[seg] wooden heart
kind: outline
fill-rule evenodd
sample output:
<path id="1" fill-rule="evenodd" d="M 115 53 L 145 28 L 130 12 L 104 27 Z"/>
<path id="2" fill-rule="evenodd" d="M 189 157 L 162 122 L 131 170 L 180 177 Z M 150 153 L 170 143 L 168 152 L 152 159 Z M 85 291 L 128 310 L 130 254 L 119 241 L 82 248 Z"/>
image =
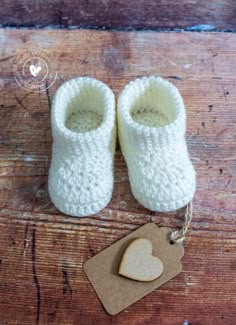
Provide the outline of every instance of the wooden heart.
<path id="1" fill-rule="evenodd" d="M 164 266 L 162 262 L 159 258 L 152 255 L 152 243 L 148 240 L 144 238 L 138 238 L 131 242 L 127 248 L 122 258 L 119 269 L 118 273 L 121 275 L 134 280 L 141 281 L 152 281 L 160 277 L 164 270 Z"/>

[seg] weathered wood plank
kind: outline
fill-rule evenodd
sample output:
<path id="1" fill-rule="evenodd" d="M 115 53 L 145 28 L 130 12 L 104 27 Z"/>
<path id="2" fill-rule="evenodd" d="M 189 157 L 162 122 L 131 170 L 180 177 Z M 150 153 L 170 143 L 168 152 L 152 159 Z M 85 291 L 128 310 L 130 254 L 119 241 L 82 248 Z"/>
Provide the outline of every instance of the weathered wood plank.
<path id="1" fill-rule="evenodd" d="M 195 325 L 233 325 L 236 315 L 236 249 L 235 221 L 236 213 L 236 167 L 235 142 L 236 126 L 235 104 L 236 100 L 235 89 L 236 36 L 232 34 L 206 33 L 190 33 L 118 32 L 28 30 L 20 31 L 0 30 L 0 208 L 0 324 L 7 324 L 139 324 L 164 324 L 173 325 L 182 324 L 185 318 Z M 136 76 L 159 74 L 178 86 L 185 100 L 188 119 L 187 139 L 191 156 L 197 172 L 197 192 L 194 201 L 194 217 L 191 230 L 185 244 L 186 252 L 183 262 L 184 271 L 177 278 L 152 293 L 119 315 L 112 317 L 106 314 L 82 270 L 82 264 L 88 258 L 138 227 L 151 220 L 162 226 L 177 228 L 181 226 L 183 219 L 183 210 L 173 213 L 151 213 L 136 202 L 130 190 L 125 163 L 119 148 L 116 153 L 115 166 L 115 186 L 113 198 L 108 207 L 95 216 L 81 219 L 62 215 L 51 203 L 47 191 L 47 179 L 51 153 L 50 103 L 57 87 L 65 80 L 80 75 L 93 76 L 109 84 L 117 95 L 126 83 Z M 53 51 L 59 77 L 47 93 L 27 93 L 16 84 L 12 71 L 15 53 L 18 49 L 36 47 Z"/>
<path id="2" fill-rule="evenodd" d="M 148 29 L 185 28 L 192 31 L 201 30 L 236 30 L 235 4 L 235 0 L 226 0 L 208 1 L 200 0 L 196 1 L 192 0 L 176 1 L 172 0 L 160 1 L 151 0 L 145 1 L 141 0 L 133 1 L 120 0 L 116 1 L 111 0 L 95 1 L 80 0 L 75 3 L 71 0 L 41 1 L 37 0 L 33 1 L 29 0 L 18 1 L 18 0 L 11 1 L 3 0 L 0 15 L 0 21 L 3 26 L 12 26 L 43 27 L 52 25 L 59 27 L 68 27 L 75 26 L 84 28 L 109 28 Z"/>
<path id="3" fill-rule="evenodd" d="M 160 322 L 162 324 L 181 324 L 185 317 L 195 324 L 233 324 L 235 313 L 234 309 L 235 303 L 235 241 L 219 238 L 203 239 L 193 236 L 187 240 L 187 245 L 186 255 L 183 261 L 184 271 L 176 278 L 161 288 L 155 291 L 130 308 L 126 312 L 112 318 L 105 313 L 97 299 L 82 270 L 82 264 L 86 258 L 93 255 L 122 236 L 129 233 L 131 229 L 120 232 L 104 228 L 97 232 L 97 227 L 91 226 L 70 226 L 70 229 L 54 228 L 53 224 L 22 222 L 18 225 L 8 214 L 5 224 L 1 218 L 2 231 L 0 252 L 2 261 L 1 266 L 2 272 L 0 304 L 6 311 L 1 317 L 1 323 L 12 324 L 16 321 L 20 324 L 33 324 L 38 313 L 40 324 L 85 324 L 85 322 L 103 324 L 138 324 L 142 323 L 153 324 Z M 207 255 L 207 259 L 202 257 Z"/>

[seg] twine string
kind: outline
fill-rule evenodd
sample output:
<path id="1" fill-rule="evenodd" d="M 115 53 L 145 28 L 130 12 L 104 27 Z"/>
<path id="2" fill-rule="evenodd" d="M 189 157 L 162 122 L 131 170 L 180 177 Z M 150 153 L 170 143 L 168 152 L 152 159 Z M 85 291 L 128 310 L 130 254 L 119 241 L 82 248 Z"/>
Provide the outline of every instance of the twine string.
<path id="1" fill-rule="evenodd" d="M 171 232 L 170 237 L 170 241 L 174 243 L 181 243 L 185 240 L 185 236 L 190 225 L 192 218 L 192 202 L 191 202 L 187 204 L 184 218 L 184 222 L 183 226 L 181 230 L 178 230 Z"/>

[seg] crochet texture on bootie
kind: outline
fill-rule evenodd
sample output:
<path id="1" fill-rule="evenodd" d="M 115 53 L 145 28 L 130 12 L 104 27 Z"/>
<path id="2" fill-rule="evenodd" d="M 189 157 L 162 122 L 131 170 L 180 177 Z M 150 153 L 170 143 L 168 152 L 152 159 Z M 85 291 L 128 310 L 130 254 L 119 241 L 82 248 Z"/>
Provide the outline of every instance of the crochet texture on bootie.
<path id="1" fill-rule="evenodd" d="M 59 210 L 67 214 L 74 216 L 86 216 L 94 214 L 98 212 L 108 204 L 111 198 L 113 189 L 113 163 L 116 137 L 115 118 L 115 102 L 114 95 L 110 88 L 98 80 L 86 77 L 80 77 L 66 82 L 58 89 L 54 99 L 51 114 L 51 121 L 53 137 L 52 159 L 49 174 L 49 193 L 52 201 Z"/>
<path id="2" fill-rule="evenodd" d="M 153 211 L 173 211 L 184 206 L 193 199 L 195 191 L 195 172 L 189 157 L 185 139 L 186 123 L 186 118 L 184 105 L 180 94 L 175 86 L 159 77 L 145 77 L 131 82 L 124 88 L 119 97 L 118 104 L 118 117 L 119 137 L 121 148 L 127 164 L 130 182 L 132 191 L 136 199 L 146 208 Z"/>

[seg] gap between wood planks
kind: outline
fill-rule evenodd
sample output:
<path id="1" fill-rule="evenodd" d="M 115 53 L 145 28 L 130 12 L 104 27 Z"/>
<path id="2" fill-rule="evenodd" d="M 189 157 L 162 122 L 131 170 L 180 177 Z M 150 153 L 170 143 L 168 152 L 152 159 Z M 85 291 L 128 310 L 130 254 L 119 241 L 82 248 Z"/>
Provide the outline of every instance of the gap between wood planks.
<path id="1" fill-rule="evenodd" d="M 7 24 L 0 24 L 0 28 L 14 30 L 30 30 L 28 29 L 37 30 L 56 30 L 60 29 L 65 30 L 90 30 L 113 31 L 119 31 L 128 32 L 139 31 L 162 32 L 213 32 L 232 33 L 236 33 L 236 29 L 229 29 L 231 28 L 221 29 L 216 28 L 212 25 L 204 24 L 200 24 L 186 27 L 182 28 L 174 27 L 176 28 L 162 28 L 132 27 L 117 27 L 117 28 L 105 26 L 88 25 L 84 26 L 74 25 L 70 26 L 64 25 L 37 25 L 31 24 L 27 25 Z"/>

